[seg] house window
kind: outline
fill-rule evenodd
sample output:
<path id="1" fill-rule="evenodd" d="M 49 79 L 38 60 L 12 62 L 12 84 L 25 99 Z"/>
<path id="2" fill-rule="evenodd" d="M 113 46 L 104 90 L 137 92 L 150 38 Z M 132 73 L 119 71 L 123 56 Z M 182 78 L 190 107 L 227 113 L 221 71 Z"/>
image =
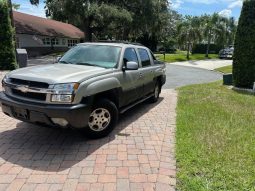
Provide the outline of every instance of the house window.
<path id="1" fill-rule="evenodd" d="M 62 39 L 62 45 L 66 45 L 66 39 Z"/>
<path id="2" fill-rule="evenodd" d="M 51 45 L 51 39 L 49 38 L 43 38 L 42 41 L 43 39 L 43 44 L 46 45 Z"/>
<path id="3" fill-rule="evenodd" d="M 52 46 L 53 45 L 59 45 L 59 39 L 55 38 L 51 39 Z"/>
<path id="4" fill-rule="evenodd" d="M 78 42 L 78 40 L 68 40 L 68 47 L 72 47 L 76 45 Z"/>

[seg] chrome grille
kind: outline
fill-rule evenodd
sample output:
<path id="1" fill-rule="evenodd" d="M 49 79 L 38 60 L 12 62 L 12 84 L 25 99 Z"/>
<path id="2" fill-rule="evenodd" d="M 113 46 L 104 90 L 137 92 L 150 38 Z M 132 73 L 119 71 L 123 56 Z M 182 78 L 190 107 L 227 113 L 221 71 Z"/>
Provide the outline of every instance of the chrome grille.
<path id="1" fill-rule="evenodd" d="M 13 84 L 18 85 L 24 85 L 29 87 L 38 88 L 42 88 L 47 89 L 49 86 L 49 84 L 42 82 L 29 81 L 25 80 L 18 79 L 14 78 L 10 78 L 10 82 Z"/>
<path id="2" fill-rule="evenodd" d="M 47 101 L 49 96 L 48 96 L 50 92 L 48 83 L 31 81 L 18 79 L 14 78 L 10 78 L 8 82 L 4 84 L 4 85 L 6 89 L 6 94 L 16 97 L 20 99 L 28 100 L 32 100 L 31 99 L 38 102 L 43 102 Z"/>
<path id="3" fill-rule="evenodd" d="M 42 101 L 46 101 L 46 97 L 47 95 L 43 93 L 26 92 L 23 92 L 19 90 L 15 89 L 11 89 L 13 95 L 26 98 L 37 100 Z"/>

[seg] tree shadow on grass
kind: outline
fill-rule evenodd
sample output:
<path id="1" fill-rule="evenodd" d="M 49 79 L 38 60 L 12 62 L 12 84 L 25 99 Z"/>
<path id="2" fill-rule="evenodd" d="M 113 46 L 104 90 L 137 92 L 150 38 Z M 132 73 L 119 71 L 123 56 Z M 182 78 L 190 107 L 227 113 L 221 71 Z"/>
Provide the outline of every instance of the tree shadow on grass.
<path id="1" fill-rule="evenodd" d="M 95 159 L 89 159 L 89 156 L 104 146 L 107 148 L 107 144 L 113 141 L 115 141 L 118 136 L 132 136 L 129 134 L 122 133 L 122 131 L 139 118 L 143 116 L 152 109 L 162 102 L 163 98 L 160 98 L 157 103 L 153 104 L 142 103 L 121 115 L 118 125 L 110 135 L 104 138 L 96 140 L 90 140 L 86 138 L 84 131 L 75 129 L 57 129 L 39 126 L 27 123 L 21 122 L 16 125 L 16 128 L 6 131 L 0 133 L 0 157 L 10 163 L 34 170 L 37 170 L 49 172 L 58 172 L 69 168 L 81 162 L 83 166 L 94 166 L 95 162 Z"/>

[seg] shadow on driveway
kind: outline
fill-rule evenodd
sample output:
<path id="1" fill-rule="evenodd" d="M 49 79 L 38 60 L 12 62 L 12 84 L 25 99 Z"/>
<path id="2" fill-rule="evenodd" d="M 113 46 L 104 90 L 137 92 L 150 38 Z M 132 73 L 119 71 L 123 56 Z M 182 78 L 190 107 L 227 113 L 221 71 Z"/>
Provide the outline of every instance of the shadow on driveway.
<path id="1" fill-rule="evenodd" d="M 123 136 L 123 138 L 130 136 L 128 133 L 119 133 L 131 124 L 144 115 L 163 101 L 162 97 L 158 102 L 154 104 L 143 103 L 128 111 L 125 114 L 121 115 L 118 125 L 110 135 L 102 139 L 96 140 L 90 140 L 86 138 L 82 130 L 62 129 L 57 129 L 39 126 L 22 122 L 18 123 L 15 129 L 5 131 L 0 133 L 0 157 L 10 163 L 34 170 L 37 170 L 49 172 L 59 172 L 72 167 L 73 166 L 78 163 L 85 167 L 88 166 L 93 167 L 95 164 L 95 158 L 89 156 L 100 148 L 104 147 L 105 149 L 109 148 L 110 142 L 114 142 L 117 136 Z"/>

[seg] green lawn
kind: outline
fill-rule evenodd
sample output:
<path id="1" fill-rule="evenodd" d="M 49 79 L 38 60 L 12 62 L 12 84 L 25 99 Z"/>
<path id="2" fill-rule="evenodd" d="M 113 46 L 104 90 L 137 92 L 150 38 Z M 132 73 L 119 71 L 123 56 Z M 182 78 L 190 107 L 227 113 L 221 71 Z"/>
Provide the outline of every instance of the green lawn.
<path id="1" fill-rule="evenodd" d="M 186 191 L 254 191 L 255 189 L 255 100 L 255 96 L 238 93 L 221 85 L 222 81 L 210 84 L 196 85 L 189 86 L 179 89 L 179 98 L 177 112 L 177 142 L 178 190 Z"/>
<path id="2" fill-rule="evenodd" d="M 186 52 L 184 51 L 180 51 L 175 54 L 166 54 L 165 61 L 164 58 L 163 54 L 156 54 L 156 56 L 159 60 L 164 61 L 168 63 L 184 61 L 187 61 L 186 56 Z M 205 54 L 191 54 L 190 56 L 190 60 L 201 60 L 208 59 L 205 56 Z M 216 54 L 210 54 L 209 57 L 209 59 L 213 59 L 218 58 L 218 55 Z"/>
<path id="3" fill-rule="evenodd" d="M 232 73 L 232 65 L 231 66 L 221 67 L 223 68 L 218 68 L 215 70 L 223 73 Z"/>

